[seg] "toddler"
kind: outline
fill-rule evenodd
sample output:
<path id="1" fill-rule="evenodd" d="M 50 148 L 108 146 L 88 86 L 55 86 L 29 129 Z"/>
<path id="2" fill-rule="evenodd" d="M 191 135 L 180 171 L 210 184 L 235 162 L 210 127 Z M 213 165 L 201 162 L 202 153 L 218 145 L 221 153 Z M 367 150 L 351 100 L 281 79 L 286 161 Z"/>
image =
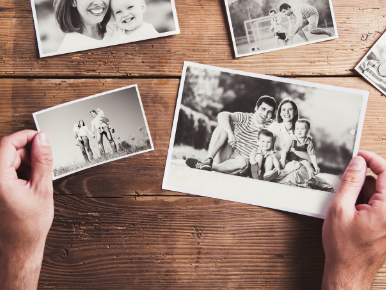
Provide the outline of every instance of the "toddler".
<path id="1" fill-rule="evenodd" d="M 319 174 L 320 170 L 317 164 L 312 138 L 309 134 L 310 130 L 310 122 L 305 119 L 299 119 L 295 125 L 295 134 L 288 140 L 282 153 L 281 160 L 281 164 L 284 169 L 286 160 L 291 161 L 295 160 L 300 162 L 307 170 L 309 181 L 313 178 L 314 174 Z"/>
<path id="2" fill-rule="evenodd" d="M 254 179 L 262 179 L 268 181 L 273 179 L 280 174 L 280 165 L 275 153 L 273 149 L 273 133 L 265 129 L 262 129 L 259 133 L 257 142 L 258 146 L 253 149 L 250 155 L 251 172 Z M 262 175 L 263 164 L 264 166 L 265 175 Z"/>
<path id="3" fill-rule="evenodd" d="M 104 112 L 99 108 L 98 108 L 95 110 L 97 115 L 101 120 L 101 121 L 107 125 L 111 132 L 111 133 L 115 133 L 115 131 L 109 124 L 109 119 L 104 116 Z"/>
<path id="4" fill-rule="evenodd" d="M 280 47 L 279 40 L 280 40 L 285 44 L 283 45 L 287 45 L 286 36 L 286 30 L 283 24 L 282 18 L 279 16 L 277 16 L 277 13 L 275 9 L 271 9 L 268 14 L 272 17 L 271 22 L 271 27 L 267 30 L 268 32 L 272 30 L 273 30 L 277 45 L 277 47 Z"/>
<path id="5" fill-rule="evenodd" d="M 110 4 L 113 18 L 115 19 L 115 23 L 111 21 L 108 25 L 107 29 L 112 41 L 124 40 L 131 39 L 140 39 L 152 37 L 159 35 L 152 24 L 146 23 L 143 20 L 143 15 L 146 10 L 146 5 L 145 0 L 111 0 Z"/>

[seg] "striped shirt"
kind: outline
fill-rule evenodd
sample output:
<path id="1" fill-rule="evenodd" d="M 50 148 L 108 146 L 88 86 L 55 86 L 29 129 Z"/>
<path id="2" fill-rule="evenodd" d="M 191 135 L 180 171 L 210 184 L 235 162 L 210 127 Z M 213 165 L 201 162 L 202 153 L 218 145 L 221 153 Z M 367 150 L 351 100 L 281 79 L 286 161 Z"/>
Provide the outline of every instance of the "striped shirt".
<path id="1" fill-rule="evenodd" d="M 292 9 L 295 15 L 299 10 L 301 14 L 303 19 L 306 19 L 310 17 L 315 14 L 318 14 L 318 12 L 315 7 L 312 6 L 307 4 L 296 4 L 298 5 L 293 5 Z"/>
<path id="2" fill-rule="evenodd" d="M 364 62 L 361 66 L 363 73 L 364 77 L 368 79 L 369 81 L 375 85 L 381 90 L 386 93 L 386 76 L 382 76 L 379 72 L 379 67 L 381 64 L 379 61 L 375 60 L 369 60 Z"/>
<path id="3" fill-rule="evenodd" d="M 249 159 L 251 151 L 256 147 L 259 133 L 262 129 L 266 129 L 270 123 L 262 125 L 262 124 L 257 125 L 253 120 L 253 113 L 244 113 L 238 112 L 234 114 L 237 114 L 238 120 L 234 124 L 234 133 L 236 140 L 235 148 L 237 152 L 241 154 L 245 158 Z"/>

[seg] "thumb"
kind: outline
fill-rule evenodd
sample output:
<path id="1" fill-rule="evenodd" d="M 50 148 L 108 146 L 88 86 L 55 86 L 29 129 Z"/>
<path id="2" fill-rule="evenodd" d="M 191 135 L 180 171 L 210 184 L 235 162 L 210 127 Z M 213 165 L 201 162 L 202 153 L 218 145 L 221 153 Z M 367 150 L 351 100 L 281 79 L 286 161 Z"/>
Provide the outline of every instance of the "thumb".
<path id="1" fill-rule="evenodd" d="M 338 190 L 336 194 L 332 203 L 341 205 L 344 208 L 355 209 L 355 205 L 360 192 L 365 181 L 367 168 L 365 159 L 361 156 L 357 156 L 352 159 L 349 164 L 343 176 Z"/>
<path id="2" fill-rule="evenodd" d="M 39 132 L 35 137 L 32 143 L 31 154 L 31 183 L 34 188 L 39 191 L 40 189 L 44 191 L 52 187 L 52 174 L 53 160 L 51 146 L 50 137 L 47 132 Z"/>

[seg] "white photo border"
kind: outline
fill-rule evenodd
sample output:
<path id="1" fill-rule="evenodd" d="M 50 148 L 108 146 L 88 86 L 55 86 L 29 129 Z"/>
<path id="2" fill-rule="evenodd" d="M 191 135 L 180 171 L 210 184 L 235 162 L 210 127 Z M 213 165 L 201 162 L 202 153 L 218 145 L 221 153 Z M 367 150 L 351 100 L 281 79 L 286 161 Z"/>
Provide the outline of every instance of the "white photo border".
<path id="1" fill-rule="evenodd" d="M 232 21 L 230 15 L 228 0 L 224 0 L 226 8 L 228 21 L 228 25 L 230 30 L 233 44 L 234 53 L 236 58 L 249 56 L 261 54 L 270 52 L 275 51 L 291 48 L 322 42 L 339 38 L 336 21 L 332 3 L 332 1 L 330 0 L 329 1 L 330 8 L 334 26 L 334 31 L 335 35 L 334 36 L 322 39 L 310 41 L 304 43 L 300 43 L 283 47 L 275 48 L 267 50 L 247 53 L 243 54 L 239 54 L 237 50 L 237 47 L 232 26 Z"/>
<path id="2" fill-rule="evenodd" d="M 97 166 L 125 158 L 144 153 L 154 151 L 154 147 L 150 132 L 148 125 L 147 119 L 143 107 L 142 100 L 140 96 L 137 84 L 132 85 L 116 89 L 93 95 L 76 100 L 68 102 L 52 107 L 33 113 L 33 118 L 38 131 L 41 132 L 38 122 L 36 118 L 37 115 L 65 106 L 84 101 L 90 99 L 102 96 L 108 94 L 116 92 L 135 87 L 137 95 L 141 109 L 142 115 L 144 119 L 146 127 L 147 134 L 148 134 L 151 146 L 151 149 L 141 151 L 111 159 L 78 169 L 55 177 L 53 172 L 53 181 L 69 175 Z"/>
<path id="3" fill-rule="evenodd" d="M 132 43 L 147 40 L 159 38 L 174 35 L 180 34 L 180 29 L 177 14 L 175 3 L 175 0 L 170 0 L 172 6 L 173 18 L 175 25 L 175 30 L 173 31 L 161 33 L 153 37 L 141 38 L 135 38 L 128 41 L 115 41 L 104 43 L 107 45 L 96 45 L 86 46 L 79 49 L 58 52 L 48 53 L 44 53 L 42 47 L 40 34 L 39 27 L 37 19 L 35 4 L 35 0 L 30 0 L 33 16 L 35 31 L 38 46 L 39 56 L 41 58 L 54 56 L 84 51 L 113 46 Z"/>
<path id="4" fill-rule="evenodd" d="M 162 189 L 238 202 L 291 212 L 324 219 L 329 205 L 335 193 L 324 192 L 322 191 L 284 185 L 246 178 L 241 183 L 239 176 L 225 175 L 216 175 L 216 182 L 208 177 L 205 181 L 189 180 L 171 176 L 171 163 L 175 137 L 186 75 L 187 68 L 192 67 L 215 70 L 227 73 L 240 75 L 274 81 L 278 82 L 282 82 L 314 88 L 327 89 L 343 92 L 356 94 L 363 97 L 362 105 L 358 123 L 357 132 L 353 152 L 353 157 L 358 155 L 360 142 L 366 110 L 369 95 L 369 91 L 346 88 L 277 77 L 245 72 L 206 65 L 190 62 L 184 62 L 183 70 L 180 83 L 169 147 L 163 180 Z M 256 182 L 259 182 L 259 192 L 252 189 L 256 186 Z M 202 178 L 213 175 L 202 172 Z M 171 177 L 176 184 L 170 184 Z M 235 183 L 238 186 L 242 185 L 242 188 L 235 188 Z M 228 192 L 234 189 L 233 193 Z M 265 192 L 270 192 L 269 196 Z"/>
<path id="5" fill-rule="evenodd" d="M 377 41 L 372 47 L 361 60 L 357 65 L 355 68 L 356 71 L 370 83 L 379 91 L 383 94 L 386 95 L 386 91 L 383 91 L 378 85 L 373 82 L 362 73 L 359 69 L 359 67 L 368 56 L 375 48 L 379 42 L 380 42 L 386 38 L 386 30 L 384 33 Z"/>

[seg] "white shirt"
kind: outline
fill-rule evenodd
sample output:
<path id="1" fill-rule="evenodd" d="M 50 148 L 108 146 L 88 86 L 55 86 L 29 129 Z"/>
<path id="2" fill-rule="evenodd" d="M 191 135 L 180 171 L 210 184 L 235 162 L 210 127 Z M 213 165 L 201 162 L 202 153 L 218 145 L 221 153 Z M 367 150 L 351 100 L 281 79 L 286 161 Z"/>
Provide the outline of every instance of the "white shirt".
<path id="1" fill-rule="evenodd" d="M 134 40 L 146 39 L 149 38 L 153 37 L 157 37 L 159 34 L 156 30 L 152 24 L 146 23 L 144 22 L 141 26 L 134 30 L 134 32 L 129 35 L 126 35 L 126 30 L 123 29 L 119 27 L 118 26 L 115 22 L 110 22 L 107 27 L 108 33 L 111 40 L 112 41 Z"/>
<path id="2" fill-rule="evenodd" d="M 78 136 L 82 136 L 80 137 L 86 136 L 87 138 L 87 132 L 90 136 L 94 136 L 93 135 L 90 131 L 86 125 L 78 129 Z"/>
<path id="3" fill-rule="evenodd" d="M 58 52 L 66 52 L 75 51 L 88 48 L 89 47 L 98 47 L 105 46 L 105 44 L 108 38 L 104 37 L 104 39 L 100 40 L 92 38 L 76 32 L 71 32 L 73 33 L 66 33 L 61 45 L 60 46 L 58 50 Z"/>

